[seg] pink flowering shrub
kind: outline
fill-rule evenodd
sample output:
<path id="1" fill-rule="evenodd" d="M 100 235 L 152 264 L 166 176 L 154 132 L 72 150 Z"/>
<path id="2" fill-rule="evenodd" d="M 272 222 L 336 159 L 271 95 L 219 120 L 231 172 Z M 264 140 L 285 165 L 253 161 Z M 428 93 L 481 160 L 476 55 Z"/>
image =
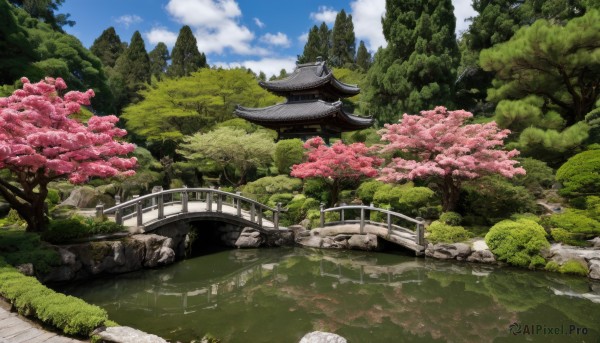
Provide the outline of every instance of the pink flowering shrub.
<path id="1" fill-rule="evenodd" d="M 71 91 L 61 96 L 61 91 L 65 90 L 67 86 L 61 78 L 48 78 L 32 85 L 27 78 L 22 78 L 23 88 L 17 90 L 9 97 L 0 98 L 0 168 L 9 169 L 21 187 L 17 187 L 5 180 L 0 179 L 0 193 L 27 222 L 29 231 L 40 231 L 44 229 L 47 221 L 43 211 L 44 201 L 47 194 L 47 183 L 59 178 L 66 178 L 73 183 L 83 183 L 91 177 L 103 178 L 121 175 L 126 176 L 135 174 L 136 158 L 120 157 L 134 151 L 134 145 L 117 141 L 116 138 L 125 136 L 127 131 L 114 127 L 118 120 L 116 116 L 92 117 L 85 125 L 69 116 L 80 111 L 80 105 L 88 105 L 94 94 L 93 89 L 85 92 Z"/>

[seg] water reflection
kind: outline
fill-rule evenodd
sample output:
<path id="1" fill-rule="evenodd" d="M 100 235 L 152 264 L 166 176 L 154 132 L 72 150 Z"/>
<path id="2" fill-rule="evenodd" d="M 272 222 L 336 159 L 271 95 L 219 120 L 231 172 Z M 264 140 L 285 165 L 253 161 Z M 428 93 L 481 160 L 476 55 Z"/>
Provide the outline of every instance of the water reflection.
<path id="1" fill-rule="evenodd" d="M 600 320 L 600 286 L 584 279 L 553 274 L 462 263 L 445 262 L 397 255 L 343 251 L 317 251 L 302 249 L 274 249 L 270 250 L 232 250 L 184 261 L 166 268 L 135 273 L 68 286 L 61 290 L 106 308 L 111 318 L 124 325 L 134 326 L 167 338 L 188 341 L 209 332 L 227 342 L 295 342 L 308 331 L 325 330 L 339 333 L 353 342 L 384 342 L 397 341 L 426 342 L 435 341 L 470 342 L 522 340 L 552 342 L 578 341 L 594 342 L 600 338 L 598 327 Z M 511 336 L 508 327 L 513 323 L 550 326 L 575 325 L 589 329 L 586 336 Z"/>

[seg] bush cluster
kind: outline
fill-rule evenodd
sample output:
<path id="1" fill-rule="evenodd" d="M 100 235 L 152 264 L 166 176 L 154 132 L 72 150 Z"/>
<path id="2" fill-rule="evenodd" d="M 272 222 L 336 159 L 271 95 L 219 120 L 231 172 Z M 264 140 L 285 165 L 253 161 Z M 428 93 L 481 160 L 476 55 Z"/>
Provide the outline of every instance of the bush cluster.
<path id="1" fill-rule="evenodd" d="M 567 260 L 563 265 L 559 265 L 556 261 L 550 261 L 546 264 L 545 269 L 549 271 L 555 272 L 559 272 L 565 274 L 572 274 L 584 276 L 587 276 L 588 272 L 588 267 L 581 262 L 576 260 Z"/>
<path id="2" fill-rule="evenodd" d="M 77 219 L 79 218 L 70 218 L 68 219 L 64 219 L 52 220 L 49 225 L 47 230 L 42 233 L 41 238 L 48 242 L 56 244 L 64 243 L 68 241 L 102 234 L 108 234 L 123 231 L 125 230 L 124 226 L 105 220 L 97 220 L 93 218 Z"/>
<path id="3" fill-rule="evenodd" d="M 432 222 L 427 228 L 429 235 L 427 236 L 427 240 L 434 244 L 439 243 L 452 243 L 463 242 L 467 240 L 471 237 L 471 234 L 461 226 L 455 226 L 445 223 L 440 220 Z"/>
<path id="4" fill-rule="evenodd" d="M 494 225 L 485 237 L 485 240 L 491 251 L 497 256 L 499 260 L 504 261 L 516 266 L 534 268 L 546 265 L 545 259 L 540 254 L 541 250 L 549 247 L 550 245 L 546 238 L 546 232 L 543 227 L 534 221 L 526 219 L 517 219 L 516 221 L 510 220 L 504 220 Z"/>
<path id="5" fill-rule="evenodd" d="M 97 306 L 91 305 L 78 298 L 57 293 L 41 284 L 37 279 L 23 275 L 0 258 L 0 294 L 11 302 L 21 315 L 33 316 L 45 323 L 59 329 L 67 335 L 89 336 L 93 330 L 102 325 L 110 324 L 106 311 Z"/>
<path id="6" fill-rule="evenodd" d="M 395 185 L 383 184 L 377 188 L 373 195 L 373 202 L 376 207 L 386 208 L 388 204 L 391 210 L 410 216 L 416 217 L 421 215 L 422 209 L 435 205 L 436 199 L 434 192 L 430 189 L 426 187 L 413 187 L 412 184 L 408 184 L 400 186 Z"/>
<path id="7" fill-rule="evenodd" d="M 41 241 L 39 235 L 26 232 L 22 229 L 16 229 L 12 230 L 2 230 L 0 233 L 0 255 L 9 263 L 13 265 L 18 265 L 26 263 L 32 263 L 36 272 L 44 273 L 50 270 L 51 267 L 59 264 L 60 258 L 58 254 L 55 250 L 45 246 Z"/>
<path id="8" fill-rule="evenodd" d="M 600 235 L 600 222 L 587 216 L 587 212 L 583 210 L 567 209 L 564 213 L 556 214 L 542 218 L 541 224 L 550 231 L 552 236 L 555 241 L 573 245 L 582 245 L 586 243 L 586 240 L 594 237 Z"/>
<path id="9" fill-rule="evenodd" d="M 600 150 L 587 150 L 572 157 L 557 170 L 556 176 L 556 180 L 562 183 L 563 187 L 559 192 L 562 195 L 568 197 L 574 197 L 588 194 L 592 194 L 600 192 Z"/>
<path id="10" fill-rule="evenodd" d="M 299 179 L 289 177 L 285 175 L 279 175 L 274 177 L 268 176 L 249 183 L 243 188 L 242 193 L 245 196 L 256 200 L 262 203 L 267 203 L 272 195 L 280 193 L 292 193 L 295 191 L 300 191 L 302 188 L 302 181 Z"/>

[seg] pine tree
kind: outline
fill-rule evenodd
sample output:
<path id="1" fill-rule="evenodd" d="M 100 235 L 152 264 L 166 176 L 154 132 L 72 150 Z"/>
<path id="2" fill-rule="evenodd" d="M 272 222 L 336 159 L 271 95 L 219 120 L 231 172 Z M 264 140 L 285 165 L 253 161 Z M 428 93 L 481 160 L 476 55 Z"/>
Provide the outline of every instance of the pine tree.
<path id="1" fill-rule="evenodd" d="M 368 70 L 372 62 L 372 57 L 370 53 L 367 49 L 363 41 L 361 40 L 359 44 L 359 47 L 357 51 L 356 62 L 356 63 L 361 69 L 365 71 Z"/>
<path id="2" fill-rule="evenodd" d="M 356 49 L 355 42 L 355 35 L 351 15 L 346 15 L 345 11 L 342 10 L 337 14 L 331 36 L 332 40 L 331 50 L 329 56 L 329 61 L 332 66 L 341 67 L 348 63 L 354 63 L 354 58 Z"/>
<path id="3" fill-rule="evenodd" d="M 140 100 L 137 92 L 145 88 L 150 82 L 151 77 L 149 57 L 146 51 L 143 39 L 139 31 L 135 31 L 128 48 L 124 52 L 118 59 L 115 65 L 115 71 L 120 77 L 126 92 L 128 102 L 136 102 Z"/>
<path id="4" fill-rule="evenodd" d="M 327 61 L 329 58 L 329 52 L 331 45 L 331 35 L 332 33 L 325 22 L 322 22 L 319 28 L 318 34 L 319 38 L 319 52 L 318 56 L 321 56 L 324 61 Z"/>
<path id="5" fill-rule="evenodd" d="M 303 51 L 302 55 L 298 55 L 298 62 L 303 63 L 314 62 L 320 54 L 321 49 L 321 45 L 319 33 L 319 29 L 315 24 L 311 29 L 308 34 L 308 38 Z"/>
<path id="6" fill-rule="evenodd" d="M 197 42 L 196 38 L 194 36 L 190 27 L 186 25 L 181 28 L 176 42 L 171 55 L 172 63 L 168 70 L 168 74 L 173 77 L 189 76 L 193 72 L 197 71 L 199 68 L 203 68 L 207 66 L 205 54 L 198 51 Z"/>
<path id="7" fill-rule="evenodd" d="M 387 47 L 378 51 L 374 63 L 369 71 L 367 79 L 370 86 L 365 95 L 371 111 L 377 118 L 380 123 L 395 121 L 403 112 L 414 113 L 441 105 L 450 106 L 459 58 L 459 53 L 454 32 L 456 23 L 451 0 L 398 1 L 386 0 L 386 14 L 382 22 L 384 35 L 388 43 Z"/>
<path id="8" fill-rule="evenodd" d="M 166 73 L 168 65 L 167 62 L 170 59 L 169 52 L 166 45 L 162 42 L 159 42 L 153 50 L 148 54 L 149 58 L 151 74 L 159 80 L 163 78 Z"/>
<path id="9" fill-rule="evenodd" d="M 95 40 L 90 49 L 90 51 L 100 59 L 105 67 L 114 67 L 116 62 L 118 58 L 123 52 L 125 48 L 114 28 L 115 27 L 109 27 L 108 29 L 104 30 L 100 36 Z"/>

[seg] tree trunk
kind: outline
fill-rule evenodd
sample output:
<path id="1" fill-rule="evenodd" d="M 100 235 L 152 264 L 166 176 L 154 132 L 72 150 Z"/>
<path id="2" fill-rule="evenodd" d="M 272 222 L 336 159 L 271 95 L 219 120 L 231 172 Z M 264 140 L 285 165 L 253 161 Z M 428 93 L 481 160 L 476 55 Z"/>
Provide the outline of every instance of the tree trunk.
<path id="1" fill-rule="evenodd" d="M 336 206 L 334 205 L 338 202 L 340 187 L 340 183 L 338 180 L 334 180 L 331 185 L 330 189 L 331 191 L 331 195 L 330 206 Z"/>
<path id="2" fill-rule="evenodd" d="M 25 190 L 18 189 L 4 181 L 0 183 L 0 193 L 11 206 L 11 207 L 15 209 L 20 216 L 28 224 L 27 229 L 28 232 L 42 232 L 47 228 L 48 222 L 48 218 L 45 209 L 45 200 L 47 196 L 47 183 L 39 184 L 38 193 L 24 186 Z"/>
<path id="3" fill-rule="evenodd" d="M 454 211 L 457 206 L 460 194 L 460 186 L 457 181 L 456 181 L 450 176 L 449 178 L 448 176 L 443 179 L 443 183 L 439 184 L 439 186 L 442 191 L 442 208 L 443 212 Z"/>

